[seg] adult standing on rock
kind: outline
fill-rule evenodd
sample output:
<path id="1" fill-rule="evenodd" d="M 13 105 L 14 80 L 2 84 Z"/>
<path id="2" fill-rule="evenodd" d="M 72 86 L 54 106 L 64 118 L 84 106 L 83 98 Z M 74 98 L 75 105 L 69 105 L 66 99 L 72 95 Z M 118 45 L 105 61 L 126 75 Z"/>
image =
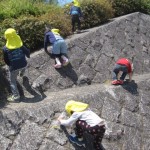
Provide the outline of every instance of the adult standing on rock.
<path id="1" fill-rule="evenodd" d="M 27 66 L 27 62 L 26 57 L 30 58 L 30 50 L 23 46 L 23 43 L 19 35 L 17 35 L 16 30 L 12 28 L 9 28 L 5 31 L 4 36 L 6 40 L 6 44 L 3 48 L 3 52 L 4 58 L 5 63 L 8 65 L 9 75 L 9 80 L 12 94 L 7 100 L 11 102 L 19 102 L 20 96 L 17 86 L 16 79 L 17 81 L 17 75 L 22 71 L 24 71 L 26 66 Z"/>

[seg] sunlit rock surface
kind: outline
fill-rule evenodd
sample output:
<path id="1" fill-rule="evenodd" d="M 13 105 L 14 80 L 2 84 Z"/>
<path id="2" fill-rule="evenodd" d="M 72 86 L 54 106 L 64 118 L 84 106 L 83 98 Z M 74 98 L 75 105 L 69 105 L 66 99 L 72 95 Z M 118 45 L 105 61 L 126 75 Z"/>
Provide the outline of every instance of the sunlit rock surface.
<path id="1" fill-rule="evenodd" d="M 74 35 L 67 40 L 69 49 L 69 56 L 71 64 L 68 66 L 58 70 L 53 69 L 54 60 L 44 53 L 43 50 L 33 55 L 29 61 L 29 67 L 25 74 L 29 77 L 20 78 L 20 82 L 24 85 L 20 87 L 20 91 L 22 94 L 22 102 L 15 104 L 9 104 L 0 110 L 0 150 L 72 150 L 85 150 L 85 148 L 76 147 L 76 146 L 69 143 L 66 134 L 60 129 L 51 125 L 60 113 L 64 111 L 65 104 L 69 99 L 78 100 L 90 104 L 91 109 L 106 120 L 109 130 L 116 131 L 123 128 L 126 134 L 119 138 L 113 139 L 104 138 L 102 142 L 103 147 L 107 150 L 149 150 L 150 146 L 150 63 L 150 16 L 139 13 L 129 14 L 115 19 L 105 25 L 88 30 L 80 34 Z M 112 86 L 110 83 L 112 69 L 116 60 L 121 57 L 132 58 L 134 65 L 134 75 L 131 83 L 125 82 L 125 84 L 121 86 Z M 92 150 L 89 145 L 86 150 Z M 30 85 L 34 85 L 35 89 Z M 69 128 L 67 132 L 71 132 Z"/>

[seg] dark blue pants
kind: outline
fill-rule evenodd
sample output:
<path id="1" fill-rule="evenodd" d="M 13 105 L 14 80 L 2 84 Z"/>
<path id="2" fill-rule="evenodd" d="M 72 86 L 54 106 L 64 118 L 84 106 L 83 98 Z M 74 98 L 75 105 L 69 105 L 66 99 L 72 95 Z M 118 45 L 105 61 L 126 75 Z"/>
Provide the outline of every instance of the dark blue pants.
<path id="1" fill-rule="evenodd" d="M 75 27 L 77 23 L 78 29 L 79 31 L 80 29 L 81 23 L 79 17 L 79 15 L 72 15 L 72 31 L 73 33 L 75 31 Z"/>
<path id="2" fill-rule="evenodd" d="M 124 80 L 127 74 L 128 74 L 128 70 L 127 66 L 123 65 L 116 64 L 114 70 L 113 68 L 113 73 L 112 74 L 113 80 L 117 80 L 118 78 L 117 77 L 120 71 L 122 71 L 123 72 L 120 78 L 120 80 Z"/>

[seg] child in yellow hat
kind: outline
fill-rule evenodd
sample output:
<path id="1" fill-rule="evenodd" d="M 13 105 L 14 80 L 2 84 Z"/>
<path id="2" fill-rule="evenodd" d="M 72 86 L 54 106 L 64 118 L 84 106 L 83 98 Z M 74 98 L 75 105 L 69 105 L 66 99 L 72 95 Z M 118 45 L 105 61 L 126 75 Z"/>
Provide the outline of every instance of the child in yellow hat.
<path id="1" fill-rule="evenodd" d="M 69 138 L 70 141 L 78 145 L 79 146 L 84 146 L 83 134 L 85 131 L 92 135 L 94 138 L 94 143 L 93 143 L 95 150 L 99 150 L 101 149 L 100 144 L 104 135 L 106 129 L 105 125 L 105 121 L 102 119 L 95 113 L 89 109 L 89 105 L 85 103 L 80 102 L 72 100 L 71 100 L 67 102 L 65 108 L 66 112 L 70 115 L 70 118 L 66 120 L 61 117 L 58 118 L 58 122 L 59 121 L 61 125 L 67 126 L 71 126 L 74 124 L 76 125 L 76 129 L 75 130 L 76 136 L 74 136 L 70 135 Z"/>
<path id="2" fill-rule="evenodd" d="M 55 59 L 56 64 L 53 66 L 56 68 L 61 68 L 62 66 L 66 66 L 69 62 L 69 60 L 67 54 L 67 46 L 65 40 L 60 36 L 59 29 L 51 29 L 51 27 L 47 25 L 46 28 L 44 40 L 44 48 L 46 53 L 48 53 L 47 47 L 49 42 L 51 45 L 52 43 L 52 53 L 51 53 L 53 58 Z"/>
<path id="3" fill-rule="evenodd" d="M 77 0 L 73 0 L 72 4 L 73 4 L 70 9 L 70 12 L 72 24 L 72 32 L 75 33 L 77 32 L 75 32 L 76 28 L 75 30 L 76 23 L 78 27 L 77 33 L 79 33 L 80 32 L 81 24 L 80 18 L 82 17 L 82 12 L 81 11 L 80 4 Z"/>
<path id="4" fill-rule="evenodd" d="M 9 69 L 9 78 L 12 94 L 13 95 L 8 98 L 8 101 L 13 102 L 18 102 L 20 98 L 20 95 L 18 90 L 16 81 L 17 79 L 17 75 L 22 71 L 24 71 L 26 66 L 27 66 L 27 62 L 26 57 L 30 58 L 30 50 L 23 46 L 23 43 L 20 37 L 16 32 L 16 30 L 12 28 L 9 28 L 5 31 L 4 36 L 6 40 L 6 44 L 3 48 L 3 52 L 4 58 L 5 63 L 8 65 Z"/>

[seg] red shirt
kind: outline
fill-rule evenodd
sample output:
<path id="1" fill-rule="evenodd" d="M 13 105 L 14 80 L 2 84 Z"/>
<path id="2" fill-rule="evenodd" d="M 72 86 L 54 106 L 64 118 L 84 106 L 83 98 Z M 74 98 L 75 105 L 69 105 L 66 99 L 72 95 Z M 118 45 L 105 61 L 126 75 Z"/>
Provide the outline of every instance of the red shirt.
<path id="1" fill-rule="evenodd" d="M 128 73 L 131 73 L 132 71 L 132 69 L 131 64 L 129 60 L 125 58 L 122 58 L 120 59 L 115 63 L 118 64 L 127 66 L 128 70 Z"/>

